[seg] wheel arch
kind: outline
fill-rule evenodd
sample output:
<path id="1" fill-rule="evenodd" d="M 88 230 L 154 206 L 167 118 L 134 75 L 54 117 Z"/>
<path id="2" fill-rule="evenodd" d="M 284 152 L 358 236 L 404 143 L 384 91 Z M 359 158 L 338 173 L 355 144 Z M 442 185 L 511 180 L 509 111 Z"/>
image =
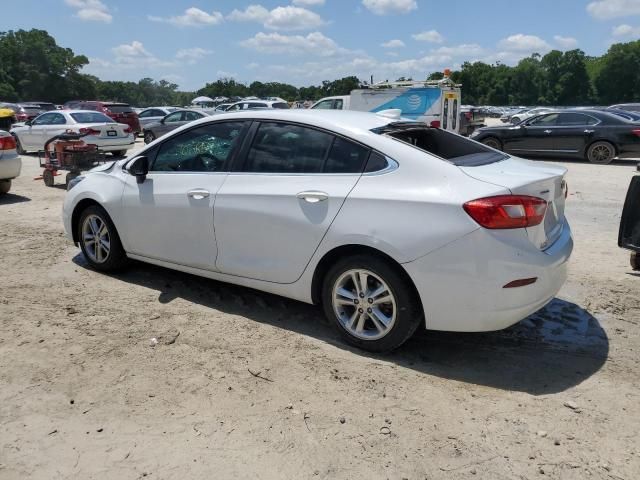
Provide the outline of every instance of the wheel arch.
<path id="1" fill-rule="evenodd" d="M 82 212 L 91 206 L 97 206 L 103 209 L 104 208 L 99 202 L 92 198 L 84 198 L 77 203 L 72 213 L 71 222 L 71 226 L 73 241 L 76 245 L 79 241 L 78 234 L 78 226 Z M 111 218 L 111 217 L 107 211 L 107 215 Z"/>
<path id="2" fill-rule="evenodd" d="M 360 244 L 346 244 L 334 248 L 325 253 L 315 267 L 311 284 L 311 297 L 313 304 L 317 305 L 321 303 L 322 284 L 330 268 L 337 260 L 348 256 L 363 255 L 370 255 L 381 259 L 397 270 L 411 288 L 416 299 L 419 303 L 420 310 L 424 312 L 421 298 L 415 284 L 405 269 L 394 258 L 378 249 L 368 246 Z"/>

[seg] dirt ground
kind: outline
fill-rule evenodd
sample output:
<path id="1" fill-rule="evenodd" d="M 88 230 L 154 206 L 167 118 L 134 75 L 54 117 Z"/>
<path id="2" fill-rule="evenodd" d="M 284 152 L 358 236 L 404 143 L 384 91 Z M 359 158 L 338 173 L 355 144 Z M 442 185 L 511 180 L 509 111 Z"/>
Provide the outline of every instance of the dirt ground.
<path id="1" fill-rule="evenodd" d="M 60 217 L 64 188 L 48 188 L 33 179 L 39 172 L 35 156 L 25 156 L 22 176 L 14 182 L 14 191 L 0 202 L 0 479 L 274 479 L 278 478 L 359 479 L 636 479 L 640 477 L 640 368 L 637 357 L 640 346 L 640 276 L 631 272 L 628 253 L 617 248 L 617 231 L 623 200 L 635 163 L 622 161 L 605 167 L 566 161 L 570 191 L 567 212 L 576 241 L 567 284 L 548 307 L 508 330 L 485 334 L 451 334 L 423 331 L 392 355 L 374 356 L 346 347 L 314 307 L 258 292 L 138 263 L 122 274 L 107 276 L 88 269 L 77 249 L 65 240 Z"/>

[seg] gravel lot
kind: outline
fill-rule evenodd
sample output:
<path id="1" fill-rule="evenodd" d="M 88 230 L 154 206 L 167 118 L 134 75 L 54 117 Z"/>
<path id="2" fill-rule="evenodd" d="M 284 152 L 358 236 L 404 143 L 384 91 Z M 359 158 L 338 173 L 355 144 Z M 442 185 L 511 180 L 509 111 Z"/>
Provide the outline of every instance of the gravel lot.
<path id="1" fill-rule="evenodd" d="M 576 243 L 568 284 L 548 307 L 508 330 L 487 334 L 420 333 L 394 355 L 374 356 L 344 346 L 317 309 L 285 299 L 138 263 L 122 274 L 107 276 L 88 269 L 77 249 L 65 240 L 60 217 L 64 188 L 48 188 L 33 178 L 39 174 L 36 156 L 25 156 L 22 176 L 14 182 L 13 192 L 0 201 L 0 479 L 139 479 L 281 478 L 498 479 L 637 479 L 640 475 L 640 367 L 636 356 L 640 348 L 640 276 L 630 271 L 628 252 L 617 249 L 617 231 L 623 200 L 636 163 L 623 161 L 605 167 L 567 161 L 570 195 L 567 208 Z"/>

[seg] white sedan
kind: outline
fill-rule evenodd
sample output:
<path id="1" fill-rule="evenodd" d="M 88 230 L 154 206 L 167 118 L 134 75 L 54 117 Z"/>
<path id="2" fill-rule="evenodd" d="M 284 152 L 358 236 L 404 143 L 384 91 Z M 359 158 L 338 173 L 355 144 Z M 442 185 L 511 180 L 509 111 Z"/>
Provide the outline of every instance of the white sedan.
<path id="1" fill-rule="evenodd" d="M 133 148 L 135 139 L 131 129 L 128 125 L 117 123 L 105 114 L 93 111 L 73 110 L 59 110 L 45 113 L 28 122 L 14 124 L 10 131 L 17 141 L 18 152 L 22 154 L 31 151 L 42 151 L 46 142 L 53 137 L 68 131 L 87 134 L 82 138 L 86 144 L 95 144 L 100 151 L 111 152 L 115 155 L 125 155 L 128 149 Z"/>
<path id="2" fill-rule="evenodd" d="M 557 293 L 566 278 L 573 241 L 564 213 L 566 192 L 565 168 L 517 159 L 457 135 L 416 122 L 403 122 L 371 113 L 341 111 L 269 110 L 224 114 L 192 122 L 147 145 L 138 156 L 104 166 L 71 182 L 63 207 L 64 225 L 70 239 L 79 245 L 89 265 L 104 272 L 123 267 L 130 258 L 319 305 L 348 342 L 371 351 L 388 351 L 404 343 L 418 328 L 455 331 L 488 331 L 506 328 L 546 305 Z"/>
<path id="3" fill-rule="evenodd" d="M 17 153 L 15 139 L 7 132 L 3 130 L 0 130 L 0 196 L 7 194 L 10 191 L 12 180 L 20 175 L 22 165 L 21 160 Z"/>

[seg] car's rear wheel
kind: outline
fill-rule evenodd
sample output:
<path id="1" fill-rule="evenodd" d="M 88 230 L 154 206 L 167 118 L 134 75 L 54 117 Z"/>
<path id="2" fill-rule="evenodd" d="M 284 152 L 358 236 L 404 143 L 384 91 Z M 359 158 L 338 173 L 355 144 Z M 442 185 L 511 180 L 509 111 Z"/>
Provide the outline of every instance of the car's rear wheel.
<path id="1" fill-rule="evenodd" d="M 374 256 L 358 255 L 339 260 L 328 272 L 323 283 L 322 301 L 325 314 L 346 340 L 350 344 L 371 352 L 387 352 L 399 347 L 413 334 L 422 321 L 423 317 L 419 302 L 410 281 L 398 268 Z"/>
<path id="2" fill-rule="evenodd" d="M 609 164 L 615 158 L 616 152 L 615 147 L 611 143 L 604 141 L 599 141 L 594 143 L 588 148 L 587 153 L 587 160 L 592 163 L 597 164 Z"/>
<path id="3" fill-rule="evenodd" d="M 127 262 L 127 257 L 115 227 L 109 216 L 103 208 L 96 205 L 87 207 L 81 214 L 77 227 L 77 234 L 82 252 L 90 266 L 97 270 L 108 272 L 118 270 L 125 266 Z"/>
<path id="4" fill-rule="evenodd" d="M 633 252 L 631 253 L 630 262 L 631 266 L 634 271 L 640 271 L 640 256 L 637 252 Z"/>
<path id="5" fill-rule="evenodd" d="M 498 150 L 502 150 L 502 143 L 496 138 L 492 137 L 488 137 L 483 140 L 482 141 L 483 144 L 491 148 Z"/>
<path id="6" fill-rule="evenodd" d="M 11 180 L 0 180 L 0 195 L 4 195 L 8 193 L 10 191 L 12 183 Z"/>
<path id="7" fill-rule="evenodd" d="M 521 122 L 521 118 L 519 117 L 512 117 L 510 121 L 513 124 L 517 124 Z"/>
<path id="8" fill-rule="evenodd" d="M 111 152 L 113 156 L 126 156 L 127 150 L 116 150 L 118 151 L 113 151 Z"/>
<path id="9" fill-rule="evenodd" d="M 152 142 L 156 139 L 155 135 L 151 132 L 150 131 L 146 131 L 145 133 L 144 131 L 144 140 L 145 144 L 148 144 Z"/>

